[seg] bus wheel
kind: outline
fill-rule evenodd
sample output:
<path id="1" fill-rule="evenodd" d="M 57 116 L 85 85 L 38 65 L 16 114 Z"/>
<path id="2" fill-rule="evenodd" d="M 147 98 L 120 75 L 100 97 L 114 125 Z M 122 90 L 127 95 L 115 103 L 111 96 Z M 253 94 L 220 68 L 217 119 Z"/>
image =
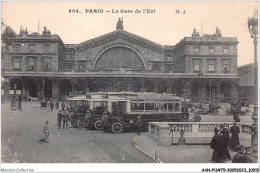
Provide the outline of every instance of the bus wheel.
<path id="1" fill-rule="evenodd" d="M 83 121 L 78 121 L 78 124 L 77 124 L 80 129 L 84 128 L 85 126 L 85 122 Z"/>
<path id="2" fill-rule="evenodd" d="M 123 130 L 123 125 L 120 123 L 114 123 L 112 126 L 112 132 L 117 134 L 122 132 Z"/>
<path id="3" fill-rule="evenodd" d="M 97 122 L 96 120 L 94 127 L 95 125 L 95 129 L 99 131 L 102 130 L 102 122 L 103 121 L 99 120 Z"/>

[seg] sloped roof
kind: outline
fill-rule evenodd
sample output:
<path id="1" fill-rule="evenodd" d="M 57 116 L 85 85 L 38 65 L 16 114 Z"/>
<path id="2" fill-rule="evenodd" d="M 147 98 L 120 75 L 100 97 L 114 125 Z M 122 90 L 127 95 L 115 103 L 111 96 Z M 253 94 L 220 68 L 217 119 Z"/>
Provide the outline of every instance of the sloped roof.
<path id="1" fill-rule="evenodd" d="M 81 50 L 90 47 L 95 47 L 99 45 L 104 44 L 111 41 L 115 40 L 119 38 L 132 42 L 139 45 L 143 47 L 151 48 L 153 50 L 158 52 L 162 52 L 164 49 L 162 45 L 156 43 L 141 37 L 123 30 L 119 30 L 121 31 L 114 31 L 98 37 L 88 40 L 79 44 L 75 47 L 77 51 L 78 50 Z"/>

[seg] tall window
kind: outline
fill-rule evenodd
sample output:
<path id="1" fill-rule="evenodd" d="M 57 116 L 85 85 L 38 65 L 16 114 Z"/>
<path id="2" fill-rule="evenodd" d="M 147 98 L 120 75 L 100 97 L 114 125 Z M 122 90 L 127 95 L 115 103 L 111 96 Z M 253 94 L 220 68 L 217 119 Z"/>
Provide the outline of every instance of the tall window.
<path id="1" fill-rule="evenodd" d="M 35 45 L 31 45 L 33 44 L 29 45 L 29 51 L 31 52 L 35 52 Z"/>
<path id="2" fill-rule="evenodd" d="M 230 54 L 229 53 L 229 49 L 228 48 L 224 48 L 223 51 L 224 55 Z"/>
<path id="3" fill-rule="evenodd" d="M 20 69 L 20 62 L 14 62 L 14 69 Z"/>
<path id="4" fill-rule="evenodd" d="M 44 52 L 49 52 L 49 45 L 44 45 Z"/>
<path id="5" fill-rule="evenodd" d="M 200 65 L 197 61 L 194 65 L 194 71 L 200 71 Z"/>
<path id="6" fill-rule="evenodd" d="M 214 48 L 209 48 L 209 53 L 210 55 L 214 55 Z"/>
<path id="7" fill-rule="evenodd" d="M 227 71 L 225 72 L 229 71 L 229 64 L 223 64 L 223 71 Z"/>
<path id="8" fill-rule="evenodd" d="M 171 55 L 168 55 L 167 57 L 167 61 L 172 61 L 172 59 Z"/>
<path id="9" fill-rule="evenodd" d="M 117 85 L 117 92 L 127 91 L 126 90 L 126 86 L 123 82 L 119 82 Z"/>
<path id="10" fill-rule="evenodd" d="M 194 53 L 195 55 L 199 55 L 200 53 L 200 48 L 194 48 Z"/>
<path id="11" fill-rule="evenodd" d="M 111 82 L 105 82 L 103 85 L 103 92 L 112 92 L 113 91 L 112 84 Z"/>
<path id="12" fill-rule="evenodd" d="M 209 64 L 209 70 L 210 72 L 214 72 L 215 70 L 215 65 L 213 64 Z"/>

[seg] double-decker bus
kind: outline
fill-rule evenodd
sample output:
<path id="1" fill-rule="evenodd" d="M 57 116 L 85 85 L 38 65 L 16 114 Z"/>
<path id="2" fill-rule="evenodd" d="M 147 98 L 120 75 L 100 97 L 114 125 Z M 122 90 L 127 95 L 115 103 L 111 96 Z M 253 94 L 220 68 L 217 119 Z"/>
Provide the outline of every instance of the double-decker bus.
<path id="1" fill-rule="evenodd" d="M 175 94 L 170 94 L 162 93 L 164 94 L 149 92 L 138 93 L 130 92 L 99 92 L 95 93 L 90 93 L 87 95 L 68 98 L 69 102 L 69 106 L 73 107 L 77 105 L 86 106 L 93 110 L 97 107 L 105 107 L 109 117 L 105 124 L 101 119 L 96 121 L 95 122 L 95 128 L 99 129 L 103 127 L 108 130 L 112 130 L 113 133 L 120 133 L 124 130 L 131 130 L 134 126 L 138 115 L 141 115 L 142 120 L 144 128 L 148 128 L 148 122 L 152 122 L 171 121 L 169 122 L 177 121 L 179 122 L 188 121 L 189 117 L 188 111 L 184 111 L 184 98 L 177 97 Z"/>

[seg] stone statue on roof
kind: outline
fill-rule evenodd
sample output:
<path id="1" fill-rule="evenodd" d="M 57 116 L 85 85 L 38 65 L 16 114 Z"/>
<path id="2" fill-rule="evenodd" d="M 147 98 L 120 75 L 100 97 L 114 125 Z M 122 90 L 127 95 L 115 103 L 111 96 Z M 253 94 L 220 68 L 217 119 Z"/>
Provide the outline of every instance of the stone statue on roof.
<path id="1" fill-rule="evenodd" d="M 120 30 L 124 30 L 123 25 L 123 19 L 122 17 L 122 21 L 120 17 L 117 23 L 116 31 Z"/>

